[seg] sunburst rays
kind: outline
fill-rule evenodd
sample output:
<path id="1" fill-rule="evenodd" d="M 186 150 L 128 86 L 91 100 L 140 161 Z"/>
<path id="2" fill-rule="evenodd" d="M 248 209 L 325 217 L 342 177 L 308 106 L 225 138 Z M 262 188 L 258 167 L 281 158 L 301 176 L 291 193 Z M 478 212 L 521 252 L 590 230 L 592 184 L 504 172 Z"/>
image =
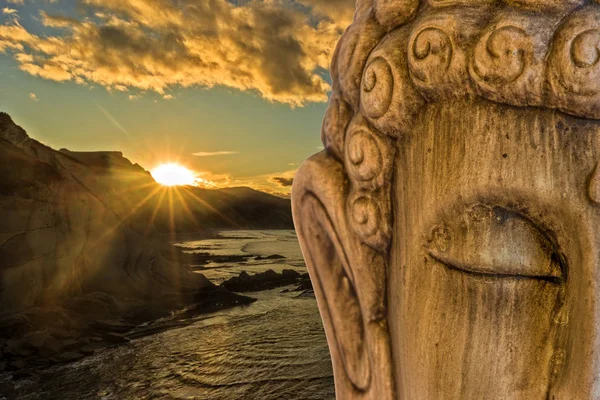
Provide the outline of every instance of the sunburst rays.
<path id="1" fill-rule="evenodd" d="M 196 185 L 197 178 L 193 172 L 187 168 L 177 163 L 165 163 L 167 164 L 162 164 L 152 169 L 151 173 L 156 182 L 162 185 L 171 187 L 187 185 L 192 186 Z"/>

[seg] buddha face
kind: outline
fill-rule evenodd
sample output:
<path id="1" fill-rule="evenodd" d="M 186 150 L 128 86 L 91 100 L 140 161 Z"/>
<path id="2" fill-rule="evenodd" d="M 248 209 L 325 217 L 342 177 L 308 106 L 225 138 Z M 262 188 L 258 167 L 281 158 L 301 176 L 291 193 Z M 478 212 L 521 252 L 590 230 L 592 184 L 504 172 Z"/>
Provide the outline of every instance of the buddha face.
<path id="1" fill-rule="evenodd" d="M 390 338 L 395 368 L 394 374 L 400 398 L 415 399 L 593 399 L 600 397 L 600 355 L 597 351 L 600 337 L 599 305 L 600 255 L 600 211 L 595 172 L 600 148 L 600 131 L 598 125 L 540 109 L 522 110 L 486 102 L 430 106 L 421 115 L 410 138 L 400 145 L 396 172 L 394 241 L 391 250 L 388 286 Z"/>
<path id="2" fill-rule="evenodd" d="M 331 351 L 338 399 L 524 399 L 583 400 L 600 398 L 600 158 L 600 5 L 598 0 L 359 0 L 355 21 L 342 38 L 332 65 L 334 92 L 323 126 L 324 152 L 310 158 L 296 174 L 292 194 L 294 220 L 322 315 Z"/>

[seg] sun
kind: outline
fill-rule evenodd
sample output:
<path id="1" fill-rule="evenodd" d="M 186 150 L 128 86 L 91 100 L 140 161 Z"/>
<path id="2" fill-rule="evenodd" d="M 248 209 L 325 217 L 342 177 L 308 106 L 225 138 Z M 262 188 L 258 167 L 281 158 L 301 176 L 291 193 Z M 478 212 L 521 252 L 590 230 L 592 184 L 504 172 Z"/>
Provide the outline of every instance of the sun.
<path id="1" fill-rule="evenodd" d="M 192 186 L 196 185 L 196 178 L 193 172 L 186 168 L 176 163 L 165 163 L 158 166 L 151 170 L 151 174 L 156 182 L 164 186 L 181 186 L 188 185 Z"/>

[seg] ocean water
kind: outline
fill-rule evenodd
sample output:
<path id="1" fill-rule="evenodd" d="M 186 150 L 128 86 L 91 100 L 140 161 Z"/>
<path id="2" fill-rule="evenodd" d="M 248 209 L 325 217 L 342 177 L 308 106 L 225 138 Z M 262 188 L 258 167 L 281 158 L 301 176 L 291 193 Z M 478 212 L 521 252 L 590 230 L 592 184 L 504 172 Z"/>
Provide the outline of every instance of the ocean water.
<path id="1" fill-rule="evenodd" d="M 208 253 L 215 256 L 249 256 L 247 260 L 239 262 L 230 262 L 225 260 L 221 262 L 209 262 L 196 270 L 217 285 L 234 276 L 238 276 L 240 272 L 245 271 L 252 275 L 270 269 L 280 273 L 283 269 L 292 269 L 302 273 L 307 273 L 295 231 L 291 230 L 239 230 L 237 231 L 224 231 L 219 233 L 217 238 L 213 239 L 186 242 L 175 244 L 183 251 L 189 253 Z M 279 255 L 285 258 L 273 260 L 255 260 L 253 255 L 265 257 L 273 255 Z"/>
<path id="2" fill-rule="evenodd" d="M 282 288 L 249 294 L 259 300 L 251 305 L 196 317 L 189 325 L 134 340 L 127 344 L 106 350 L 75 363 L 48 368 L 34 377 L 7 383 L 7 377 L 2 378 L 0 387 L 7 390 L 0 398 L 37 399 L 200 399 L 228 400 L 249 399 L 335 399 L 331 362 L 322 324 L 314 298 L 298 298 L 298 292 L 281 293 Z M 219 238 L 177 244 L 186 252 L 201 252 L 218 255 L 283 255 L 283 260 L 248 260 L 237 263 L 217 262 L 208 265 L 201 272 L 217 284 L 244 270 L 253 273 L 270 270 L 293 269 L 306 272 L 294 231 L 231 231 L 221 233 Z"/>

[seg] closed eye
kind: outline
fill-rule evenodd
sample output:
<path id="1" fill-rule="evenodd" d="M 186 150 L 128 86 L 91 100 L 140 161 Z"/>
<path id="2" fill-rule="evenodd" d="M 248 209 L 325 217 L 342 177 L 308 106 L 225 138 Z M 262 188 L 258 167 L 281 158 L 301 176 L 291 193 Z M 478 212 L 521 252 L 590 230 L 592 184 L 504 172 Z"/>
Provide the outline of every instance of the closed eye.
<path id="1" fill-rule="evenodd" d="M 531 275 L 515 273 L 508 273 L 504 272 L 494 273 L 483 268 L 478 268 L 478 266 L 472 266 L 464 264 L 461 265 L 457 262 L 437 255 L 432 252 L 429 252 L 430 257 L 436 261 L 444 265 L 450 269 L 469 274 L 470 275 L 483 277 L 502 278 L 529 279 L 534 279 L 541 280 L 556 284 L 560 284 L 563 280 L 562 276 L 546 275 Z"/>
<path id="2" fill-rule="evenodd" d="M 435 226 L 432 230 L 426 246 L 426 252 L 433 259 L 451 269 L 471 275 L 492 278 L 535 279 L 560 284 L 567 278 L 565 264 L 552 241 L 535 223 L 522 215 L 498 206 L 489 206 L 477 204 L 458 215 L 453 215 L 444 224 Z"/>

